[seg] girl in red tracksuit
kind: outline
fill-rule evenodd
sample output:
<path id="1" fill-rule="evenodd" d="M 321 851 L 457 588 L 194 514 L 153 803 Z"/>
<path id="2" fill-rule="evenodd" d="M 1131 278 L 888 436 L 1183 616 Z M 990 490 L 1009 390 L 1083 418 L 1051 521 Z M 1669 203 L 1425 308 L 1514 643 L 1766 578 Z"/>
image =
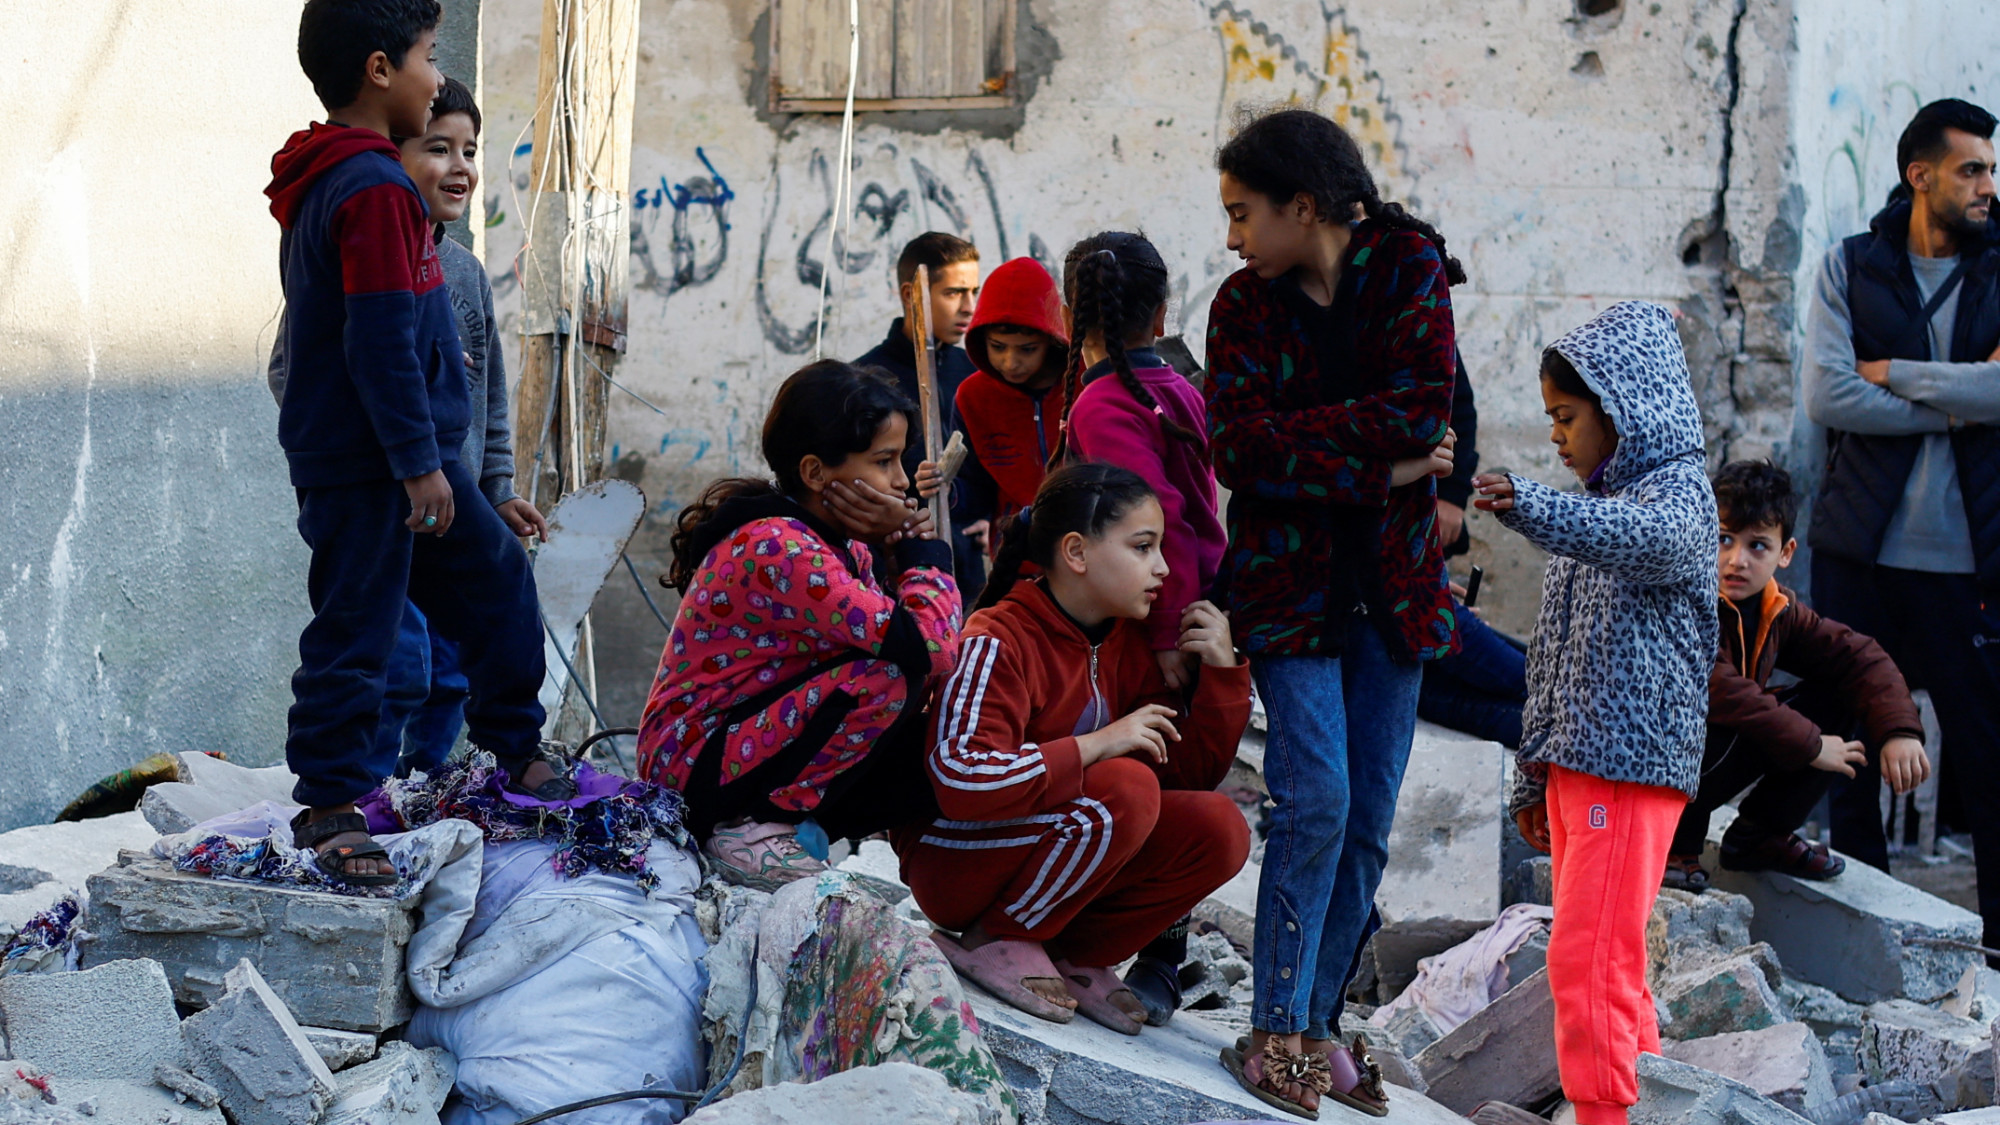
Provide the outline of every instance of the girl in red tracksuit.
<path id="1" fill-rule="evenodd" d="M 1066 402 L 1062 377 L 1069 363 L 1068 333 L 1063 322 L 1061 300 L 1050 274 L 1033 258 L 1018 258 L 1002 264 L 985 280 L 964 345 L 977 370 L 960 384 L 955 399 L 957 413 L 976 460 L 996 485 L 996 517 L 1005 518 L 1029 504 L 1045 476 L 1046 466 L 1056 445 Z"/>
<path id="2" fill-rule="evenodd" d="M 1235 874 L 1248 857 L 1248 826 L 1230 799 L 1214 791 L 1227 773 L 1249 714 L 1249 677 L 1220 611 L 1206 602 L 1192 606 L 1179 646 L 1200 660 L 1191 699 L 1167 686 L 1142 628 L 1169 573 L 1159 547 L 1171 535 L 1152 489 L 1131 470 L 1079 463 L 1051 472 L 1028 509 L 1011 519 L 980 609 L 965 624 L 960 661 L 934 703 L 927 766 L 942 816 L 896 832 L 903 876 L 925 914 L 946 931 L 936 938 L 957 970 L 1027 1012 L 1062 1023 L 1082 1014 L 1126 1034 L 1137 1034 L 1148 1012 L 1112 970 Z M 1017 582 L 1025 561 L 1042 567 L 1042 578 Z"/>

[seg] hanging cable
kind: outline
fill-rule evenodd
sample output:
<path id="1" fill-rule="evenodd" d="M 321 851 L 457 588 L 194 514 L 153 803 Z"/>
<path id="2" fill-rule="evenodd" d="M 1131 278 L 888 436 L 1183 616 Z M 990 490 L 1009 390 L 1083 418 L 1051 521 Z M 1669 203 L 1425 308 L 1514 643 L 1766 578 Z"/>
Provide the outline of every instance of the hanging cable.
<path id="1" fill-rule="evenodd" d="M 627 554 L 621 550 L 621 558 L 647 604 L 662 627 L 671 633 L 672 629 L 671 623 L 658 606 L 643 581 L 638 574 L 634 565 Z"/>
<path id="2" fill-rule="evenodd" d="M 824 342 L 827 322 L 830 317 L 829 298 L 831 278 L 837 267 L 835 256 L 835 236 L 845 222 L 846 232 L 840 244 L 843 255 L 852 238 L 851 203 L 855 96 L 859 56 L 859 0 L 849 0 L 850 18 L 849 70 L 843 115 L 838 163 L 834 186 L 834 212 L 829 221 L 823 268 L 818 319 L 815 337 L 814 360 L 824 358 Z"/>

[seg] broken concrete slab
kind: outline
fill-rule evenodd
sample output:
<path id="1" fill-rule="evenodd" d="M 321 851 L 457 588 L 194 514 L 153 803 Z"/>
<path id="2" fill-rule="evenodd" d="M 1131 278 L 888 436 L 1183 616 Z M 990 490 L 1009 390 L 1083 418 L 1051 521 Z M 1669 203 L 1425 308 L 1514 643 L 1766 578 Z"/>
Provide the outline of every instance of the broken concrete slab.
<path id="1" fill-rule="evenodd" d="M 212 1108 L 220 1104 L 220 1091 L 183 1069 L 161 1065 L 154 1068 L 153 1077 L 156 1084 L 165 1088 L 177 1095 L 177 1100 L 183 1099 L 203 1108 Z"/>
<path id="2" fill-rule="evenodd" d="M 225 1125 L 225 1116 L 219 1107 L 202 1107 L 191 1100 L 179 1101 L 174 1091 L 155 1084 L 116 1080 L 57 1080 L 53 1083 L 59 1105 L 78 1112 L 77 1120 L 90 1122 L 94 1125 Z"/>
<path id="3" fill-rule="evenodd" d="M 1195 907 L 1192 914 L 1195 919 L 1213 922 L 1231 938 L 1247 947 L 1254 946 L 1257 895 L 1262 866 L 1252 858 L 1230 880 Z"/>
<path id="4" fill-rule="evenodd" d="M 184 1067 L 186 1060 L 173 996 L 161 964 L 150 960 L 117 960 L 80 972 L 17 974 L 0 977 L 0 1015 L 4 1015 L 9 1049 L 14 1057 L 32 1059 L 45 1073 L 68 1079 L 99 1079 L 151 1083 L 156 1066 Z"/>
<path id="5" fill-rule="evenodd" d="M 1555 1054 L 1554 1007 L 1546 968 L 1515 986 L 1412 1060 L 1422 1072 L 1432 1098 L 1458 1114 L 1467 1114 L 1481 1102 L 1490 1099 L 1517 1105 L 1535 1105 L 1556 1093 L 1560 1087 Z"/>
<path id="6" fill-rule="evenodd" d="M 1500 816 L 1504 762 L 1511 756 L 1500 745 L 1428 723 L 1418 722 L 1388 844 L 1389 859 L 1375 899 L 1385 921 L 1443 917 L 1491 920 L 1500 912 Z"/>
<path id="7" fill-rule="evenodd" d="M 1983 1107 L 1943 1114 L 1930 1119 L 1930 1125 L 2000 1125 L 2000 1107 Z"/>
<path id="8" fill-rule="evenodd" d="M 179 780 L 150 786 L 141 798 L 139 812 L 161 834 L 181 833 L 212 818 L 240 810 L 266 800 L 282 804 L 296 804 L 291 793 L 298 778 L 284 767 L 245 768 L 195 751 L 178 754 Z"/>
<path id="9" fill-rule="evenodd" d="M 1726 957 L 1751 943 L 1752 904 L 1743 896 L 1716 891 L 1699 894 L 1665 888 L 1657 895 L 1647 928 L 1649 978 L 1656 990 L 1671 971 Z"/>
<path id="10" fill-rule="evenodd" d="M 1736 1032 L 1752 1031 L 1791 1021 L 1772 984 L 1781 978 L 1770 958 L 1759 955 L 1755 946 L 1720 960 L 1696 963 L 1693 967 L 1667 976 L 1656 995 L 1665 1015 L 1660 1034 L 1685 1041 Z"/>
<path id="11" fill-rule="evenodd" d="M 836 865 L 838 869 L 850 873 L 862 887 L 887 904 L 894 905 L 910 895 L 908 887 L 903 883 L 900 872 L 900 861 L 893 849 L 886 841 L 865 840 L 855 852 Z"/>
<path id="12" fill-rule="evenodd" d="M 86 965 L 122 958 L 151 957 L 163 964 L 178 1001 L 191 1007 L 205 1007 L 222 990 L 226 973 L 242 958 L 251 960 L 301 1023 L 353 1031 L 380 1032 L 408 1020 L 414 1006 L 405 983 L 403 953 L 413 931 L 416 902 L 342 896 L 286 887 L 216 879 L 176 871 L 168 861 L 128 852 L 117 865 L 88 879 L 90 940 L 82 947 Z"/>
<path id="13" fill-rule="evenodd" d="M 1411 1006 L 1397 1010 L 1384 1028 L 1389 1042 L 1403 1055 L 1413 1058 L 1443 1037 L 1443 1033 L 1429 1015 L 1419 1007 Z"/>
<path id="14" fill-rule="evenodd" d="M 1664 1044 L 1665 1057 L 1734 1079 L 1796 1113 L 1832 1100 L 1835 1096 L 1825 1051 L 1809 1026 L 1801 1022 L 1792 1022 L 1752 1031 L 1732 1033 L 1688 1041 L 1669 1041 Z"/>
<path id="15" fill-rule="evenodd" d="M 455 1081 L 456 1067 L 453 1058 L 441 1048 L 419 1049 L 405 1042 L 395 1041 L 383 1046 L 380 1057 L 336 1075 L 334 1098 L 318 1125 L 434 1125 Z"/>
<path id="16" fill-rule="evenodd" d="M 808 1121 L 820 1125 L 871 1125 L 891 1121 L 925 1122 L 940 1125 L 982 1125 L 979 1102 L 954 1088 L 937 1072 L 902 1061 L 849 1069 L 812 1083 L 787 1083 L 746 1091 L 707 1107 L 685 1119 L 686 1125 L 787 1125 Z"/>
<path id="17" fill-rule="evenodd" d="M 1726 806 L 1712 819 L 1706 860 L 1715 887 L 1748 897 L 1753 905 L 1752 936 L 1776 948 L 1793 974 L 1830 988 L 1849 1000 L 1868 1003 L 1900 997 L 1923 1003 L 1935 1002 L 1950 993 L 1979 956 L 1970 950 L 1935 944 L 1942 941 L 1977 945 L 1984 927 L 1976 914 L 1928 894 L 1866 864 L 1850 860 L 1842 875 L 1819 883 L 1772 872 L 1740 873 L 1720 869 L 1716 850 L 1721 832 L 1734 815 Z"/>
<path id="18" fill-rule="evenodd" d="M 1699 1068 L 1656 1055 L 1642 1054 L 1638 1059 L 1639 1101 L 1629 1114 L 1630 1125 L 1809 1125 L 1808 1119 L 1758 1094 L 1745 1084 Z"/>
<path id="19" fill-rule="evenodd" d="M 375 1057 L 378 1049 L 378 1038 L 373 1034 L 302 1025 L 301 1031 L 331 1071 L 337 1072 Z"/>
<path id="20" fill-rule="evenodd" d="M 2000 1018 L 2000 973 L 1980 963 L 1966 970 L 1951 995 L 1939 1004 L 1940 1009 L 1952 1015 L 1988 1023 Z"/>
<path id="21" fill-rule="evenodd" d="M 334 1077 L 306 1039 L 294 1017 L 248 959 L 243 959 L 224 976 L 224 992 L 213 998 L 208 1008 L 186 1019 L 180 1027 L 196 1076 L 220 1090 L 222 1103 L 235 1125 L 316 1125 L 335 1092 Z"/>
<path id="22" fill-rule="evenodd" d="M 1271 1118 L 1271 1110 L 1238 1085 L 1218 1059 L 1221 1049 L 1233 1046 L 1239 1032 L 1184 1011 L 1164 1028 L 1147 1027 L 1139 1037 L 1127 1037 L 1080 1018 L 1067 1025 L 1043 1021 L 1007 1006 L 970 983 L 966 985 L 984 1040 L 999 1061 L 1020 1107 L 1022 1125 L 1067 1125 L 1080 1122 L 1107 1125 L 1154 1125 L 1158 1123 Z M 1320 1120 L 1355 1125 L 1385 1120 L 1391 1125 L 1464 1125 L 1450 1109 L 1411 1090 L 1392 1091 L 1390 1117 L 1379 1120 L 1329 1101 L 1321 1106 Z"/>
<path id="23" fill-rule="evenodd" d="M 1491 924 L 1494 919 L 1422 918 L 1387 923 L 1373 936 L 1364 952 L 1364 964 L 1372 967 L 1376 981 L 1376 1002 L 1383 1005 L 1401 994 L 1417 976 L 1420 962 L 1463 943 Z"/>
<path id="24" fill-rule="evenodd" d="M 88 820 L 28 826 L 0 834 L 0 872 L 8 877 L 0 878 L 0 928 L 15 929 L 68 893 L 82 890 L 88 877 L 114 864 L 122 850 L 148 848 L 159 835 L 137 811 Z"/>
<path id="25" fill-rule="evenodd" d="M 1873 1084 L 1897 1079 L 1930 1083 L 1956 1073 L 1975 1090 L 1984 1090 L 1983 1101 L 1992 1101 L 1994 1048 L 1989 1026 L 1900 998 L 1871 1005 L 1865 1012 L 1857 1055 L 1863 1072 Z"/>
<path id="26" fill-rule="evenodd" d="M 1846 1030 L 1859 1031 L 1866 1008 L 1847 1001 L 1826 987 L 1786 976 L 1777 990 L 1779 998 L 1794 1019 L 1808 1024 L 1822 1038 Z"/>
<path id="27" fill-rule="evenodd" d="M 1503 906 L 1524 903 L 1545 906 L 1553 906 L 1553 877 L 1551 856 L 1537 855 L 1520 861 L 1508 875 L 1503 892 Z"/>

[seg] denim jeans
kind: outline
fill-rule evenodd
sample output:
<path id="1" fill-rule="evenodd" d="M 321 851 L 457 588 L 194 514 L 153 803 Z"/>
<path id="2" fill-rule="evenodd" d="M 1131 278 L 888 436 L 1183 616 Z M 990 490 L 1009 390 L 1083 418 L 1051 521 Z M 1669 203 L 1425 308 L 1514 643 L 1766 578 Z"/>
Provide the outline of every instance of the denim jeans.
<path id="1" fill-rule="evenodd" d="M 1258 1029 L 1333 1039 L 1362 945 L 1379 923 L 1373 903 L 1387 861 L 1387 842 L 1414 735 L 1421 666 L 1392 662 L 1380 634 L 1365 617 L 1349 623 L 1345 652 L 1341 657 L 1268 657 L 1252 660 L 1252 674 L 1270 720 L 1263 771 L 1273 801 L 1259 889 L 1254 953 L 1255 999 L 1251 1020 Z"/>
<path id="2" fill-rule="evenodd" d="M 459 736 L 470 685 L 459 664 L 457 644 L 437 633 L 414 603 L 406 605 L 396 648 L 387 666 L 388 689 L 384 698 L 376 752 L 378 760 L 395 763 L 394 773 L 405 778 L 413 771 L 429 772 L 447 759 Z"/>
<path id="3" fill-rule="evenodd" d="M 429 698 L 432 676 L 430 631 L 426 617 L 414 604 L 406 601 L 393 649 L 384 667 L 385 683 L 370 770 L 379 778 L 386 778 L 391 770 L 401 772 L 398 762 L 402 756 L 406 725 Z"/>
<path id="4" fill-rule="evenodd" d="M 1425 665 L 1418 714 L 1427 721 L 1519 750 L 1522 733 L 1522 716 L 1526 698 L 1525 652 L 1506 636 L 1492 628 L 1460 603 L 1457 608 L 1462 651 Z"/>

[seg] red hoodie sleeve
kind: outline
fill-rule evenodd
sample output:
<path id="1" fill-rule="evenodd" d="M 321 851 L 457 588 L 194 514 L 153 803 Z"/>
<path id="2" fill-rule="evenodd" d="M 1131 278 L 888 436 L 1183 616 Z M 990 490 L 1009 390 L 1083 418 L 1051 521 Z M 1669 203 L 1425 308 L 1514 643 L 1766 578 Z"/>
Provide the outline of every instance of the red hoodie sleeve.
<path id="1" fill-rule="evenodd" d="M 1161 447 L 1162 440 L 1172 440 L 1149 412 L 1144 412 L 1115 382 L 1099 381 L 1083 390 L 1070 415 L 1070 434 L 1078 452 L 1086 459 L 1117 465 L 1138 473 L 1150 485 L 1161 503 L 1166 531 L 1161 547 L 1170 569 L 1156 606 L 1144 624 L 1152 651 L 1172 651 L 1179 644 L 1181 611 L 1200 598 L 1198 545 L 1185 518 L 1189 503 L 1168 475 Z"/>
<path id="2" fill-rule="evenodd" d="M 997 635 L 983 634 L 963 638 L 957 669 L 945 682 L 933 706 L 932 745 L 926 761 L 943 816 L 949 820 L 990 821 L 1031 815 L 1082 795 L 1082 763 L 1074 736 L 1037 744 L 1026 739 L 1025 732 L 1033 707 L 1029 689 L 1028 664 L 1034 657 Z"/>
<path id="3" fill-rule="evenodd" d="M 1157 663 L 1148 656 L 1130 662 L 1130 674 L 1146 687 L 1144 692 L 1119 717 L 1147 704 L 1161 704 L 1177 712 L 1175 724 L 1182 741 L 1169 744 L 1167 763 L 1154 766 L 1163 787 L 1199 791 L 1215 790 L 1225 780 L 1234 760 L 1250 715 L 1251 682 L 1248 659 L 1241 658 L 1235 667 L 1200 665 L 1193 695 L 1187 696 L 1168 687 Z"/>
<path id="4" fill-rule="evenodd" d="M 331 221 L 331 233 L 340 258 L 347 315 L 343 340 L 348 369 L 363 407 L 395 477 L 404 480 L 430 473 L 441 466 L 426 381 L 426 359 L 416 354 L 416 296 L 443 282 L 434 254 L 425 256 L 428 227 L 420 200 L 406 186 L 390 183 L 363 189 L 342 203 Z"/>

